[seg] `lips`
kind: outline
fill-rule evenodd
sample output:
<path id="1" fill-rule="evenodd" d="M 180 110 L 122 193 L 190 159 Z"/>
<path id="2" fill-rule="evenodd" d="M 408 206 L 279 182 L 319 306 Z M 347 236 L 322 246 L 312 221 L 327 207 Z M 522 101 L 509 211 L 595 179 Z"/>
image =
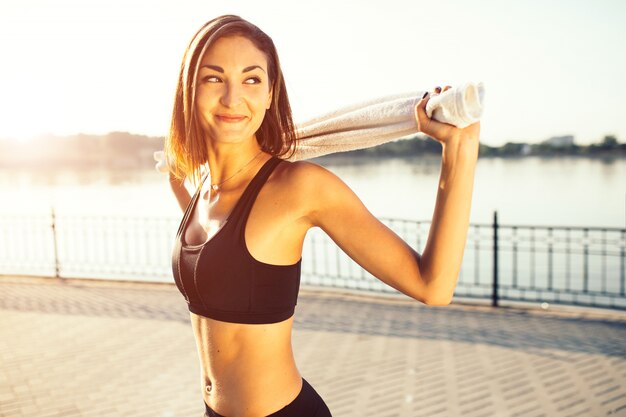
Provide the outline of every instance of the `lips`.
<path id="1" fill-rule="evenodd" d="M 235 114 L 218 114 L 216 116 L 218 120 L 223 122 L 230 123 L 235 123 L 243 121 L 246 117 L 247 116 Z"/>

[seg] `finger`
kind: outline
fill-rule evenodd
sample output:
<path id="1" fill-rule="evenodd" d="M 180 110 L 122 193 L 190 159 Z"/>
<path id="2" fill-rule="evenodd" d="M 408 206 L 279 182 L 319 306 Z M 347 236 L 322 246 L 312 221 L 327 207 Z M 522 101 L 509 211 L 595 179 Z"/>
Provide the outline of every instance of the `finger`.
<path id="1" fill-rule="evenodd" d="M 437 138 L 445 138 L 449 133 L 449 129 L 455 126 L 440 122 L 427 116 L 426 107 L 431 97 L 431 94 L 427 92 L 423 98 L 419 101 L 415 107 L 415 115 L 418 131 L 430 136 L 439 142 L 441 140 Z"/>
<path id="2" fill-rule="evenodd" d="M 427 91 L 426 91 L 418 102 L 416 108 L 420 108 L 421 109 L 425 112 L 425 108 L 428 101 L 431 97 L 431 93 Z"/>
<path id="3" fill-rule="evenodd" d="M 419 101 L 415 107 L 415 116 L 417 123 L 418 127 L 418 131 L 422 132 L 427 128 L 430 123 L 430 119 L 426 113 L 426 106 L 430 98 L 430 92 L 425 92 L 423 96 Z"/>

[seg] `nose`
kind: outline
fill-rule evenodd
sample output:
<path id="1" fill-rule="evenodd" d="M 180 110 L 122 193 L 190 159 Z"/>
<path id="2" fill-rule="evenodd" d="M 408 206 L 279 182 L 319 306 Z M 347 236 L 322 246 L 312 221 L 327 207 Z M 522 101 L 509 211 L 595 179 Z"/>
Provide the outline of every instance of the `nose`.
<path id="1" fill-rule="evenodd" d="M 220 101 L 222 105 L 229 108 L 233 108 L 237 106 L 242 100 L 242 94 L 241 87 L 232 83 L 225 83 L 225 87 L 222 95 Z"/>

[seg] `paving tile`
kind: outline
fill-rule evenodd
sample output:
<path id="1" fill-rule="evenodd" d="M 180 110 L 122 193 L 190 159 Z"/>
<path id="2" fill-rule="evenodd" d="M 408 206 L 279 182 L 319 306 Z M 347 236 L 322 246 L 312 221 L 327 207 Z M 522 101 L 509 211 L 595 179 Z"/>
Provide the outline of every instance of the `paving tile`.
<path id="1" fill-rule="evenodd" d="M 303 286 L 296 311 L 293 336 L 294 352 L 300 372 L 324 398 L 335 417 L 379 416 L 384 417 L 576 417 L 626 416 L 626 313 L 575 308 L 550 311 L 517 307 L 496 309 L 479 305 L 453 304 L 446 307 L 428 307 L 402 297 L 362 295 Z M 123 281 L 66 280 L 26 277 L 0 277 L 0 417 L 120 416 L 201 417 L 203 410 L 196 349 L 186 307 L 174 285 Z"/>

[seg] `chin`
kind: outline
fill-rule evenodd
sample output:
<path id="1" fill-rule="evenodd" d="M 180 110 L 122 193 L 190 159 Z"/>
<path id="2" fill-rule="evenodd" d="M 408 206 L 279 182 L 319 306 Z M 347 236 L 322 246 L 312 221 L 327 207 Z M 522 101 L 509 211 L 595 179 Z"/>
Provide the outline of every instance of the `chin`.
<path id="1" fill-rule="evenodd" d="M 253 134 L 238 132 L 225 132 L 222 131 L 218 132 L 207 132 L 210 138 L 218 143 L 227 143 L 232 144 L 241 143 L 245 142 L 250 139 L 251 136 L 255 136 Z"/>

